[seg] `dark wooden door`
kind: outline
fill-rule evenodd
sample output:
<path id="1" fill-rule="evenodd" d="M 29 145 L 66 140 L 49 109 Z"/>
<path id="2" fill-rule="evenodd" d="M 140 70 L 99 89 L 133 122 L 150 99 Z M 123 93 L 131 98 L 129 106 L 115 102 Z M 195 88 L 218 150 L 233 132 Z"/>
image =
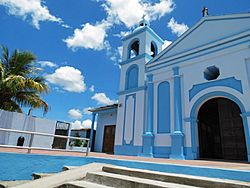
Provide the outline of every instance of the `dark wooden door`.
<path id="1" fill-rule="evenodd" d="M 198 118 L 198 126 L 199 140 L 199 144 L 200 158 L 204 158 L 221 159 L 223 158 L 222 154 L 220 130 L 219 125 L 219 117 L 217 101 L 215 100 L 210 100 L 203 104 L 199 111 Z"/>
<path id="2" fill-rule="evenodd" d="M 104 128 L 103 144 L 103 147 L 102 152 L 107 153 L 112 153 L 112 154 L 114 153 L 114 149 L 115 135 L 115 125 L 106 125 Z"/>
<path id="3" fill-rule="evenodd" d="M 242 119 L 240 115 L 241 113 L 240 109 L 237 104 L 232 101 L 228 99 L 222 98 L 216 98 L 210 100 L 203 104 L 199 111 L 198 116 L 198 122 L 199 144 L 200 158 L 211 158 L 216 159 L 235 160 L 239 160 L 243 161 L 247 160 L 247 152 L 245 139 L 244 130 Z"/>
<path id="4" fill-rule="evenodd" d="M 220 98 L 218 101 L 219 122 L 221 135 L 222 147 L 223 158 L 225 159 L 232 160 L 247 160 L 247 152 L 245 138 L 244 133 L 244 129 L 241 116 L 240 115 L 240 110 L 238 106 L 233 102 L 227 99 Z"/>

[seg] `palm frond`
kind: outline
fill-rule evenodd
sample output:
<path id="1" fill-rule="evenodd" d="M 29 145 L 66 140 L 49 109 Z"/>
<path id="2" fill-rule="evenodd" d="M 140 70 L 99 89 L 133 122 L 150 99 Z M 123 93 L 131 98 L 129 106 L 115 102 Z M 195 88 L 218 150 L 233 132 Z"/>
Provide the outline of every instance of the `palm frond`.
<path id="1" fill-rule="evenodd" d="M 7 64 L 8 64 L 9 60 L 9 51 L 7 47 L 3 46 L 1 46 L 2 50 L 2 58 L 1 59 L 2 63 Z"/>
<path id="2" fill-rule="evenodd" d="M 42 99 L 41 99 L 39 95 L 38 96 L 35 92 L 29 91 L 24 91 L 26 92 L 21 92 L 17 93 L 16 98 L 15 96 L 15 101 L 21 105 L 22 106 L 26 107 L 39 108 L 43 108 L 44 114 L 48 112 L 49 108 L 48 104 Z"/>
<path id="3" fill-rule="evenodd" d="M 48 93 L 49 89 L 48 85 L 46 83 L 44 78 L 38 76 L 38 69 L 34 66 L 34 62 L 36 58 L 35 55 L 30 52 L 26 51 L 24 52 L 20 52 L 16 49 L 9 57 L 9 51 L 7 47 L 2 46 L 2 56 L 0 60 L 0 109 L 3 109 L 11 111 L 15 111 L 22 112 L 21 107 L 42 108 L 46 114 L 49 108 L 48 104 L 41 98 L 40 98 L 39 94 Z"/>
<path id="4" fill-rule="evenodd" d="M 21 113 L 23 112 L 19 105 L 15 102 L 11 100 L 7 100 L 9 101 L 3 101 L 5 102 L 1 103 L 0 108 L 7 111 L 17 112 Z"/>

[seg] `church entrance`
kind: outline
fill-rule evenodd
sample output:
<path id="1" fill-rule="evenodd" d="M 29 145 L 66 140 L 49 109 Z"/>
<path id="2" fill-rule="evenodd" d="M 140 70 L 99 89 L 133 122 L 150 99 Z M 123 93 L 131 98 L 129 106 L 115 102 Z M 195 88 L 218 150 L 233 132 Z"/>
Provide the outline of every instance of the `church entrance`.
<path id="1" fill-rule="evenodd" d="M 200 158 L 213 159 L 234 160 L 247 161 L 247 151 L 245 139 L 244 130 L 242 119 L 240 115 L 241 113 L 240 109 L 237 104 L 230 100 L 225 98 L 215 98 L 209 100 L 202 105 L 198 113 L 198 123 L 199 145 L 199 150 Z"/>

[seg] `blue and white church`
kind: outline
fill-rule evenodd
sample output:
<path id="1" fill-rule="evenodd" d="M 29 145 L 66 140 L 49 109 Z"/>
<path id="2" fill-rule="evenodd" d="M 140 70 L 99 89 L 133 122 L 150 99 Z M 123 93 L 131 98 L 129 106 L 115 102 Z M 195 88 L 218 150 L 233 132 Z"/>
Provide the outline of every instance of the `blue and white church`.
<path id="1" fill-rule="evenodd" d="M 250 13 L 218 16 L 209 16 L 205 9 L 202 19 L 162 51 L 163 40 L 150 28 L 149 23 L 143 19 L 132 33 L 122 38 L 123 48 L 120 77 L 119 102 L 115 107 L 117 114 L 115 129 L 114 154 L 121 155 L 129 155 L 151 157 L 159 157 L 177 159 L 216 159 L 250 161 L 250 30 Z"/>

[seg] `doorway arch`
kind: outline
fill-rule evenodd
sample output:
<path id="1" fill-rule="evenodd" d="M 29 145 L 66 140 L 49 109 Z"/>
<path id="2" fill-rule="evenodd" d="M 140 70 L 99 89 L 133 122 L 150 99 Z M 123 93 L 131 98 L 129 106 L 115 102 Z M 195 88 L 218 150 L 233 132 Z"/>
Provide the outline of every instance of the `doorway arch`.
<path id="1" fill-rule="evenodd" d="M 198 159 L 199 157 L 199 148 L 198 141 L 199 143 L 198 136 L 198 121 L 197 116 L 198 118 L 198 112 L 201 106 L 207 101 L 213 98 L 220 97 L 229 99 L 235 103 L 236 104 L 237 104 L 240 109 L 243 123 L 245 137 L 248 156 L 248 160 L 250 163 L 250 140 L 248 122 L 248 111 L 247 113 L 243 104 L 239 98 L 227 92 L 221 91 L 214 91 L 205 94 L 196 99 L 192 106 L 189 118 L 186 120 L 190 122 L 191 130 L 191 150 L 189 154 L 188 152 L 188 157 L 192 158 L 193 159 Z"/>
<path id="2" fill-rule="evenodd" d="M 199 149 L 199 157 L 201 158 L 218 159 L 247 161 L 247 150 L 243 124 L 241 116 L 241 111 L 239 107 L 236 103 L 229 99 L 221 97 L 215 97 L 205 102 L 199 109 L 197 117 L 198 121 L 198 127 Z"/>

